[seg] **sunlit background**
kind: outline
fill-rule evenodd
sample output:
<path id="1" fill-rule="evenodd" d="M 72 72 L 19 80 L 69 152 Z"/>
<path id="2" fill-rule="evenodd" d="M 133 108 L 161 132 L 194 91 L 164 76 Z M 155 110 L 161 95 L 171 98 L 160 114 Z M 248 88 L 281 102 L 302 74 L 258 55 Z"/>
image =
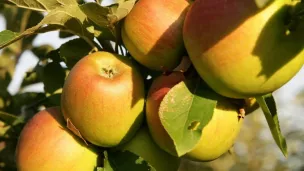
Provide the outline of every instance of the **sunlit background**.
<path id="1" fill-rule="evenodd" d="M 260 109 L 245 118 L 245 122 L 238 139 L 235 144 L 230 154 L 227 154 L 216 160 L 208 163 L 184 162 L 179 170 L 199 171 L 210 170 L 223 171 L 227 170 L 234 171 L 252 170 L 257 171 L 259 170 L 264 171 L 304 171 L 304 80 L 304 67 L 294 78 L 273 94 L 277 103 L 279 117 L 280 121 L 281 129 L 287 141 L 289 154 L 288 159 L 284 157 L 275 143 L 268 128 L 266 121 Z M 11 94 L 15 94 L 19 90 L 21 82 L 27 71 L 35 66 L 38 60 L 30 51 L 26 51 L 21 57 L 17 65 L 13 79 L 8 88 L 8 89 Z M 72 38 L 60 39 L 57 32 L 50 32 L 48 33 L 38 35 L 34 42 L 34 46 L 48 44 L 56 48 L 60 47 L 60 45 Z M 25 91 L 43 92 L 43 84 L 40 83 L 28 88 Z M 4 30 L 6 26 L 5 19 L 0 14 L 0 31 Z M 106 0 L 102 2 L 105 4 L 110 2 Z"/>

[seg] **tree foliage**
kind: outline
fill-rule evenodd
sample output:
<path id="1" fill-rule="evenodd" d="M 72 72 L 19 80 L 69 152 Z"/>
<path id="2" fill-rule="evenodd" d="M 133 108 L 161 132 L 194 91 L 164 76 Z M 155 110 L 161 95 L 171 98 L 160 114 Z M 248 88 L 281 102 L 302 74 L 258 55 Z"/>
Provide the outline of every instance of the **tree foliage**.
<path id="1" fill-rule="evenodd" d="M 0 32 L 0 157 L 0 170 L 16 170 L 14 158 L 14 150 L 21 130 L 25 123 L 36 113 L 43 108 L 60 105 L 60 97 L 65 78 L 73 66 L 83 57 L 96 51 L 104 51 L 121 54 L 127 58 L 131 58 L 121 39 L 120 31 L 123 20 L 133 8 L 137 0 L 116 0 L 108 6 L 102 6 L 100 0 L 93 2 L 88 2 L 72 0 L 9 0 L 0 2 L 0 13 L 6 20 L 6 29 Z M 176 107 L 179 111 L 179 117 L 172 116 L 166 118 L 164 126 L 175 143 L 178 154 L 183 155 L 193 149 L 201 136 L 201 131 L 206 123 L 200 125 L 198 131 L 193 133 L 187 126 L 178 130 L 174 129 L 184 123 L 190 126 L 193 120 L 203 122 L 203 119 L 212 117 L 212 113 L 217 102 L 209 97 L 201 97 L 202 92 L 206 91 L 208 96 L 209 88 L 205 89 L 202 80 L 191 80 L 188 85 L 178 85 L 173 91 L 179 92 L 174 94 L 181 99 L 187 96 L 193 100 L 189 102 L 181 102 L 177 104 L 167 101 L 165 106 Z M 123 170 L 122 166 L 131 170 L 146 170 L 151 166 L 146 162 L 136 163 L 139 157 L 134 154 L 125 152 L 109 152 L 100 148 L 102 159 L 97 170 Z M 272 134 L 276 143 L 284 155 L 287 156 L 287 145 L 284 137 L 281 133 L 275 99 L 269 94 L 257 99 L 264 112 Z M 32 52 L 39 60 L 35 67 L 28 71 L 24 77 L 20 88 L 16 94 L 10 94 L 7 89 L 12 80 L 16 66 L 21 56 L 26 51 Z M 56 49 L 47 44 L 36 47 L 32 44 L 38 34 L 46 33 L 51 31 L 59 31 L 61 38 L 76 36 Z M 145 79 L 145 87 L 147 92 L 154 78 L 164 73 L 152 71 L 138 64 Z M 36 83 L 44 83 L 44 93 L 24 92 L 24 89 Z M 304 9 L 301 3 L 301 7 L 294 17 L 295 22 L 303 20 Z M 121 163 L 114 167 L 113 163 Z M 171 111 L 162 111 L 167 112 L 169 116 Z M 187 142 L 182 138 L 187 137 Z M 207 108 L 201 108 L 207 104 Z"/>

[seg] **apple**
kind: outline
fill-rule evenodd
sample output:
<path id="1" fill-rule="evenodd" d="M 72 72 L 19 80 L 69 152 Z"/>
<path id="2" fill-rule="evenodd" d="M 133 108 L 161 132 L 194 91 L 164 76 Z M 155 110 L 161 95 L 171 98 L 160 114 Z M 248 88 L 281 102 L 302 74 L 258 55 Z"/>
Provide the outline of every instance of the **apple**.
<path id="1" fill-rule="evenodd" d="M 80 170 L 94 170 L 97 165 L 97 153 L 90 149 L 77 137 L 72 134 L 65 126 L 64 118 L 63 118 L 59 107 L 51 107 L 53 108 L 48 108 L 37 113 L 24 127 L 19 138 L 16 150 L 16 162 L 18 170 L 23 171 L 49 171 Z"/>
<path id="2" fill-rule="evenodd" d="M 143 120 L 144 98 L 145 95 L 143 79 L 135 65 L 129 58 L 106 52 L 95 52 L 81 59 L 71 70 L 64 84 L 61 99 L 61 109 L 66 120 L 70 121 L 73 126 L 77 129 L 83 138 L 97 146 L 108 147 L 113 147 L 129 140 L 140 126 Z"/>
<path id="3" fill-rule="evenodd" d="M 147 127 L 142 127 L 137 133 L 130 141 L 121 147 L 122 151 L 129 151 L 141 157 L 151 165 L 157 171 L 177 171 L 179 167 L 180 163 L 180 159 L 178 157 L 170 155 L 158 147 L 154 142 L 150 135 L 149 131 Z"/>
<path id="4" fill-rule="evenodd" d="M 236 104 L 230 103 L 229 98 L 220 98 L 214 111 L 212 118 L 207 125 L 203 129 L 201 138 L 198 143 L 194 148 L 194 149 L 187 153 L 184 157 L 194 160 L 201 161 L 210 161 L 216 159 L 229 150 L 233 144 L 238 135 L 243 122 L 243 117 L 239 117 L 238 108 Z M 185 78 L 181 72 L 174 72 L 167 76 L 163 75 L 155 79 L 152 84 L 148 93 L 147 101 L 146 106 L 146 115 L 147 123 L 153 139 L 162 149 L 173 155 L 177 155 L 175 149 L 173 141 L 168 134 L 164 128 L 160 120 L 159 110 L 160 104 L 167 93 L 178 83 L 184 80 Z M 176 98 L 175 101 L 179 101 Z"/>
<path id="5" fill-rule="evenodd" d="M 139 0 L 127 16 L 124 21 L 121 32 L 123 42 L 125 46 L 134 59 L 149 69 L 161 71 L 173 70 L 180 62 L 185 52 L 185 49 L 183 41 L 182 32 L 183 24 L 189 4 L 188 0 L 152 0 Z"/>
<path id="6" fill-rule="evenodd" d="M 265 4 L 258 4 L 253 0 L 225 0 L 209 1 L 197 0 L 192 5 L 186 17 L 183 30 L 183 36 L 186 49 L 195 68 L 208 85 L 221 95 L 233 98 L 243 98 L 260 96 L 275 91 L 287 82 L 299 71 L 303 64 L 304 60 L 304 36 L 303 31 L 304 27 L 304 23 L 298 23 L 298 27 L 291 30 L 287 27 L 288 18 L 294 6 L 295 1 L 289 0 L 283 0 L 269 1 Z"/>

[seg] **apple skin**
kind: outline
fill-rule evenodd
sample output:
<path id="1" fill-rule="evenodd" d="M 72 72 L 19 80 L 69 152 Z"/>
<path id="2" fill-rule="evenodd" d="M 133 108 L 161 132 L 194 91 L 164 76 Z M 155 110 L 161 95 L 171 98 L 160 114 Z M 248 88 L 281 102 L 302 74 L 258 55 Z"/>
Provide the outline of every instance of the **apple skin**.
<path id="1" fill-rule="evenodd" d="M 288 34 L 285 22 L 289 12 L 292 8 L 291 0 L 277 0 L 268 4 L 263 9 L 259 9 L 253 0 L 225 0 L 209 1 L 197 0 L 192 5 L 186 17 L 183 30 L 183 36 L 186 49 L 195 68 L 208 85 L 218 93 L 224 96 L 234 98 L 243 98 L 260 96 L 275 91 L 287 82 L 299 71 L 303 64 L 304 60 L 304 36 L 303 32 L 304 24 L 300 23 L 296 29 Z"/>
<path id="2" fill-rule="evenodd" d="M 192 160 L 201 161 L 209 161 L 213 160 L 217 158 L 230 149 L 238 135 L 243 122 L 243 118 L 240 118 L 238 114 L 238 109 L 235 104 L 230 103 L 228 99 L 224 98 L 219 99 L 212 118 L 208 124 L 204 128 L 202 134 L 201 139 L 193 150 L 183 156 Z M 164 128 L 161 123 L 160 118 L 158 111 L 161 102 L 165 96 L 175 85 L 181 81 L 183 81 L 184 77 L 182 73 L 177 72 L 167 76 L 163 75 L 155 79 L 148 93 L 147 101 L 146 106 L 146 117 L 150 132 L 155 142 L 164 150 L 173 155 L 177 155 L 173 142 Z"/>
<path id="3" fill-rule="evenodd" d="M 121 147 L 122 151 L 129 151 L 141 157 L 150 164 L 154 168 L 158 171 L 177 171 L 179 167 L 180 163 L 180 159 L 177 157 L 169 154 L 164 151 L 157 146 L 151 137 L 151 136 L 147 127 L 142 127 L 137 133 L 130 141 Z"/>
<path id="4" fill-rule="evenodd" d="M 190 3 L 186 0 L 176 0 L 172 1 L 164 0 L 139 0 L 127 16 L 124 21 L 121 32 L 123 42 L 130 53 L 137 61 L 149 69 L 161 71 L 172 70 L 179 64 L 185 51 L 182 34 L 183 22 Z"/>
<path id="5" fill-rule="evenodd" d="M 65 82 L 62 93 L 61 102 L 61 108 L 66 120 L 69 119 L 78 130 L 84 139 L 98 146 L 107 147 L 112 147 L 122 143 L 130 139 L 135 133 L 140 126 L 143 120 L 144 98 L 145 95 L 143 79 L 136 67 L 129 58 L 106 52 L 96 52 L 81 59 L 71 70 Z"/>
<path id="6" fill-rule="evenodd" d="M 53 108 L 48 108 L 37 113 L 24 127 L 19 138 L 16 150 L 16 161 L 18 170 L 23 171 L 48 171 L 83 170 L 93 170 L 97 165 L 97 153 L 87 147 L 79 138 L 75 136 L 65 127 L 65 123 L 59 107 L 51 107 Z"/>

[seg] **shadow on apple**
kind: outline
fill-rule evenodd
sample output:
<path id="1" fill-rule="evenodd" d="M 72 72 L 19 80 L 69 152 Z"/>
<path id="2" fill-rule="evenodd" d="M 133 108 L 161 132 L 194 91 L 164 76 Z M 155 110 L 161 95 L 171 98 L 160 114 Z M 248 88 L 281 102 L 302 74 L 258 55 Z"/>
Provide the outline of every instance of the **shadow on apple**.
<path id="1" fill-rule="evenodd" d="M 255 46 L 252 52 L 252 54 L 258 57 L 261 61 L 262 69 L 258 76 L 264 76 L 269 78 L 275 73 L 283 67 L 294 58 L 303 50 L 304 46 L 304 33 L 303 35 L 304 28 L 304 24 L 300 23 L 297 27 L 290 31 L 289 32 L 287 26 L 291 21 L 291 16 L 288 12 L 293 8 L 297 8 L 289 5 L 284 5 L 273 15 L 271 17 L 266 24 L 263 29 L 259 36 Z M 274 29 L 275 26 L 278 29 Z"/>

